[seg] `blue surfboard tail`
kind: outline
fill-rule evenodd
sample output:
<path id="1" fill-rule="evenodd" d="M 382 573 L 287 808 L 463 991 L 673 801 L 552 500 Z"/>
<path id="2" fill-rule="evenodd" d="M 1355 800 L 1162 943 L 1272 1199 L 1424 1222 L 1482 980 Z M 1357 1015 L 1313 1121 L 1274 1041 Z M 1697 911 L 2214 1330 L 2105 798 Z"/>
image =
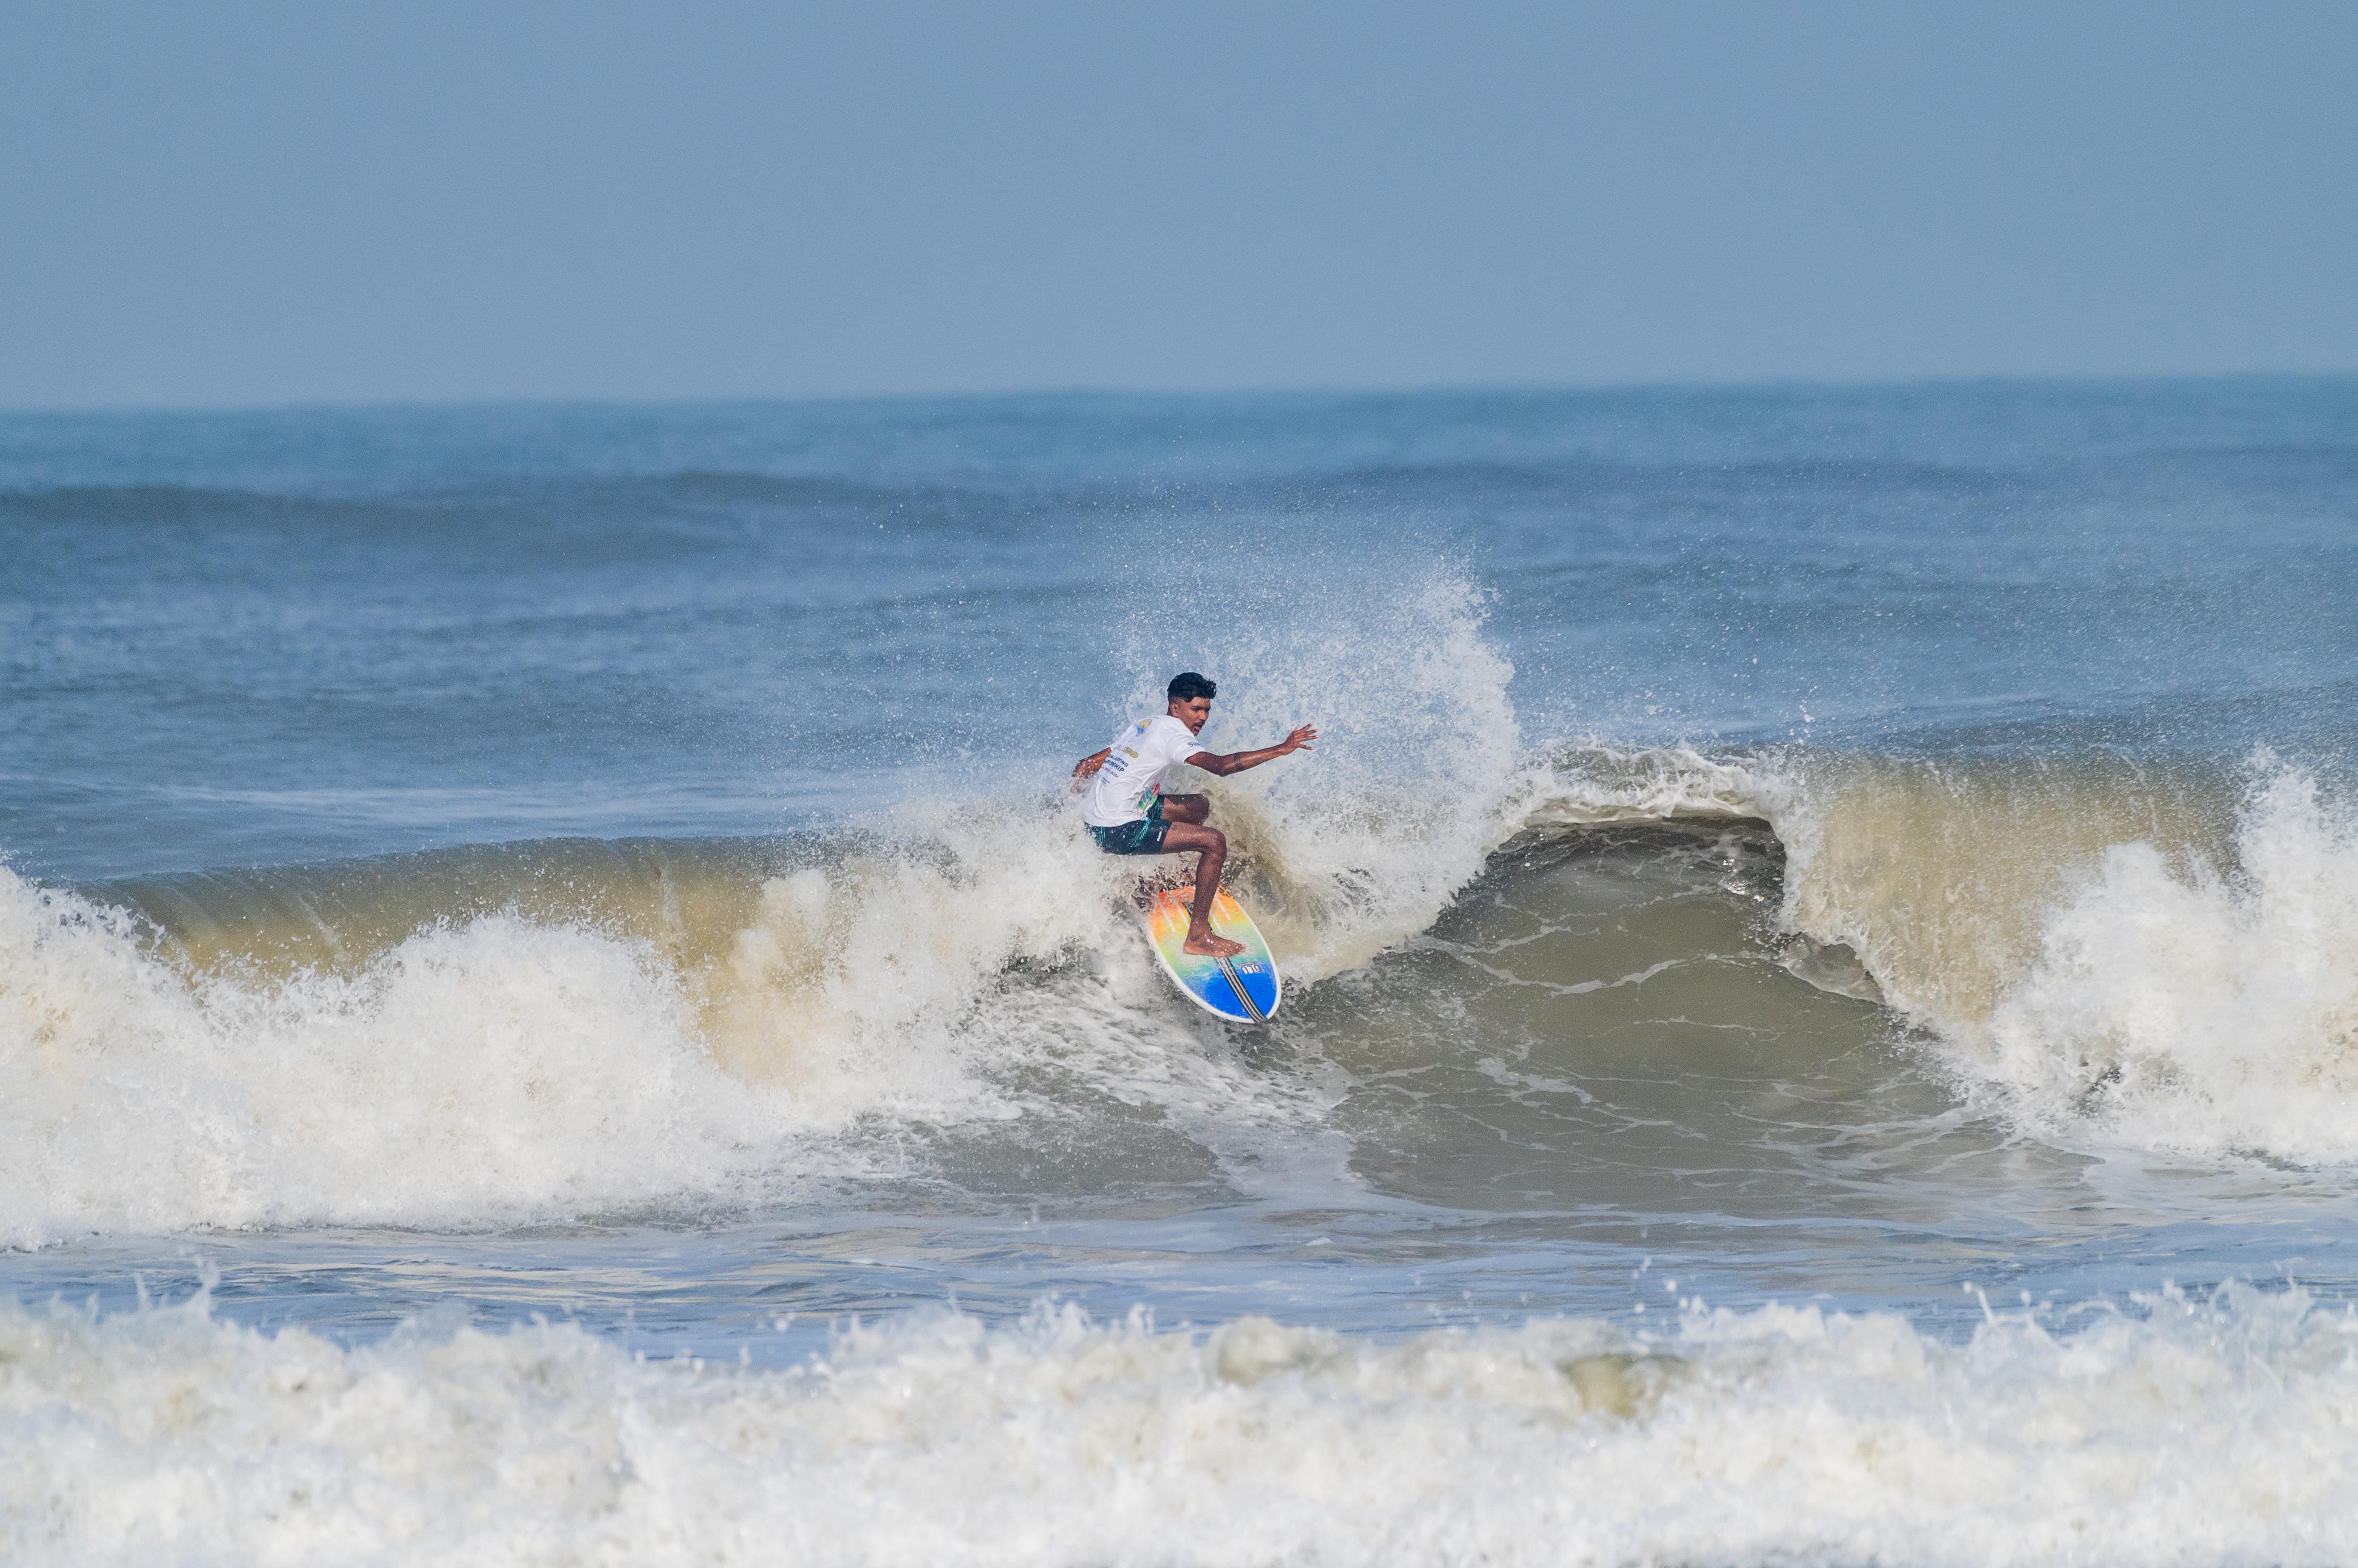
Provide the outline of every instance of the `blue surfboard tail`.
<path id="1" fill-rule="evenodd" d="M 1221 971 L 1247 1016 L 1256 1024 L 1265 1024 L 1275 1003 L 1275 987 L 1261 977 L 1253 977 L 1263 981 L 1259 989 L 1264 993 L 1257 997 L 1254 993 L 1257 988 L 1239 973 L 1232 960 L 1224 958 L 1219 961 Z"/>

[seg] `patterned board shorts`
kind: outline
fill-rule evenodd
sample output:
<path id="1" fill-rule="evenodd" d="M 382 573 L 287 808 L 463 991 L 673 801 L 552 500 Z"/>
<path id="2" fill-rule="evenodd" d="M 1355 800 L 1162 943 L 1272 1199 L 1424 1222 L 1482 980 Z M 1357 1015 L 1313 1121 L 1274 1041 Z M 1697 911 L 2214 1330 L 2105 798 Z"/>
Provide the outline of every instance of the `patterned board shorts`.
<path id="1" fill-rule="evenodd" d="M 1163 816 L 1163 802 L 1159 795 L 1149 806 L 1146 817 L 1109 827 L 1090 827 L 1089 831 L 1103 851 L 1118 855 L 1157 854 L 1162 852 L 1170 824 Z"/>

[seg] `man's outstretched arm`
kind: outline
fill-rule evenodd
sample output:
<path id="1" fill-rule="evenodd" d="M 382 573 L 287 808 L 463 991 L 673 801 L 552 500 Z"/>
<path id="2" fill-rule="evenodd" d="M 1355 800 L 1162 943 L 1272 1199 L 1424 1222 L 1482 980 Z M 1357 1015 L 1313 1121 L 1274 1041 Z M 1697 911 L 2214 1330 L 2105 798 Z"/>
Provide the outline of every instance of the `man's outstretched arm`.
<path id="1" fill-rule="evenodd" d="M 1319 734 L 1314 726 L 1303 725 L 1293 730 L 1284 741 L 1270 747 L 1228 754 L 1217 754 L 1200 751 L 1186 759 L 1189 765 L 1217 776 L 1226 776 L 1241 772 L 1298 751 L 1311 748 Z"/>
<path id="2" fill-rule="evenodd" d="M 1071 776 L 1076 781 L 1086 779 L 1093 775 L 1100 769 L 1110 754 L 1109 747 L 1083 759 L 1074 766 Z"/>

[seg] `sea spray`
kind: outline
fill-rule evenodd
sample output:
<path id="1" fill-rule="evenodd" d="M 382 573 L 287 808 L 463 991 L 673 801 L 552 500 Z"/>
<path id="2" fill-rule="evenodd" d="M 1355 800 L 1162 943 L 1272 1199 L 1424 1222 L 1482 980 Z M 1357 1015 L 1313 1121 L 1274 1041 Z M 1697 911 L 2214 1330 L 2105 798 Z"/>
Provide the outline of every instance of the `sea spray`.
<path id="1" fill-rule="evenodd" d="M 1525 749 L 1509 693 L 1514 668 L 1486 633 L 1486 595 L 1455 570 L 1389 562 L 1371 576 L 1367 565 L 1310 579 L 1282 570 L 1241 603 L 1222 605 L 1208 649 L 1205 624 L 1168 607 L 1134 615 L 1123 660 L 1136 671 L 1128 712 L 1160 711 L 1164 673 L 1191 657 L 1224 677 L 1206 749 L 1227 752 L 1270 744 L 1303 722 L 1320 727 L 1315 749 L 1221 781 L 1175 770 L 1170 789 L 1206 788 L 1240 857 L 1235 873 L 1276 954 L 1297 983 L 1347 969 L 1427 927 L 1494 849 L 1520 826 L 1547 773 Z"/>
<path id="2" fill-rule="evenodd" d="M 2038 957 L 1994 1010 L 1986 1031 L 1996 1051 L 1990 1073 L 2053 1130 L 2064 1106 L 2134 1143 L 2211 1155 L 2244 1149 L 2302 1162 L 2358 1161 L 2358 816 L 2327 803 L 2312 775 L 2259 759 L 2229 861 L 2176 860 L 2148 841 L 2115 845 L 2045 916 Z"/>

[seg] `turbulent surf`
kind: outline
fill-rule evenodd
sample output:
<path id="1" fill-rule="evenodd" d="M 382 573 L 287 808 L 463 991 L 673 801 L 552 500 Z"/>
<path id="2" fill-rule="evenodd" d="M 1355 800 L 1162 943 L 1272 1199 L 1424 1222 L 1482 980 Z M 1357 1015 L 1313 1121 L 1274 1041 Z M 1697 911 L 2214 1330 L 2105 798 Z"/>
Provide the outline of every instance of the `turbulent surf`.
<path id="1" fill-rule="evenodd" d="M 2349 793 L 2358 403 L 2341 383 L 2136 389 L 1149 401 L 0 421 L 0 524 L 16 547 L 0 633 L 18 720 L 0 744 L 0 1443 L 4 1526 L 64 1561 L 114 1561 L 164 1541 L 139 1506 L 153 1480 L 227 1443 L 247 1465 L 187 1490 L 183 1526 L 243 1557 L 317 1540 L 354 1556 L 676 1561 L 2336 1561 L 2358 1528 L 2346 1498 L 2358 1076 L 2358 802 Z M 1170 992 L 1128 913 L 1144 862 L 1101 856 L 1080 830 L 1070 765 L 1183 666 L 1221 681 L 1209 744 L 1237 750 L 1317 722 L 1317 751 L 1202 787 L 1289 989 L 1271 1029 L 1233 1033 Z"/>

